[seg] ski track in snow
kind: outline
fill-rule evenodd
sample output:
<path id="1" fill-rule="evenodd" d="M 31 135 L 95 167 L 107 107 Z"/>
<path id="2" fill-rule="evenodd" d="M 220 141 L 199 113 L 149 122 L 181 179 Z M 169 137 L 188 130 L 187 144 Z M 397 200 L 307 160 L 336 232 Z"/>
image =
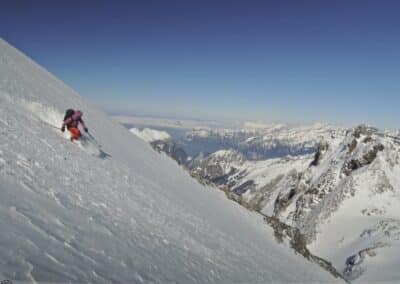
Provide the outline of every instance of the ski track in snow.
<path id="1" fill-rule="evenodd" d="M 200 186 L 167 157 L 155 153 L 146 143 L 135 137 L 91 105 L 60 81 L 0 39 L 0 215 L 0 276 L 4 279 L 33 282 L 64 282 L 167 283 L 171 282 L 186 283 L 244 282 L 323 283 L 338 281 L 314 264 L 309 263 L 288 249 L 275 243 L 272 230 L 265 226 L 261 218 L 227 200 L 221 192 Z M 56 127 L 61 122 L 63 110 L 69 107 L 82 109 L 89 128 L 111 158 L 101 159 L 88 153 L 73 143 Z"/>

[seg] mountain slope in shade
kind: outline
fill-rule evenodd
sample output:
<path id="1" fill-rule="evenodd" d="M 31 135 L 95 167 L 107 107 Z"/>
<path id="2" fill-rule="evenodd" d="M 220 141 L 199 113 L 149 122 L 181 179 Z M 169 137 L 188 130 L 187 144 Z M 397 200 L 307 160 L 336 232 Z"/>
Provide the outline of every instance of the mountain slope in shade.
<path id="1" fill-rule="evenodd" d="M 54 282 L 81 282 L 164 283 L 173 282 L 188 283 L 237 282 L 322 283 L 338 281 L 325 271 L 284 247 L 275 243 L 272 232 L 260 218 L 226 199 L 220 192 L 202 187 L 194 181 L 171 160 L 154 152 L 148 144 L 135 137 L 46 71 L 2 40 L 0 40 L 0 212 L 0 278 L 23 281 Z M 78 147 L 58 130 L 64 109 L 69 107 L 81 109 L 91 133 L 110 156 L 107 160 L 91 155 L 85 147 Z"/>

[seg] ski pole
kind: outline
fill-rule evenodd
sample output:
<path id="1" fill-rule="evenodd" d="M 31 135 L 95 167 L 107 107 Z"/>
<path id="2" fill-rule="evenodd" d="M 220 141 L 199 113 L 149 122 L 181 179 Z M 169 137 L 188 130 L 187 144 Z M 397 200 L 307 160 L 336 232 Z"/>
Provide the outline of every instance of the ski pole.
<path id="1" fill-rule="evenodd" d="M 90 132 L 87 132 L 88 136 L 100 147 L 101 147 L 101 145 L 94 137 Z"/>
<path id="2" fill-rule="evenodd" d="M 90 132 L 87 132 L 88 136 L 93 140 L 97 142 L 96 140 Z"/>

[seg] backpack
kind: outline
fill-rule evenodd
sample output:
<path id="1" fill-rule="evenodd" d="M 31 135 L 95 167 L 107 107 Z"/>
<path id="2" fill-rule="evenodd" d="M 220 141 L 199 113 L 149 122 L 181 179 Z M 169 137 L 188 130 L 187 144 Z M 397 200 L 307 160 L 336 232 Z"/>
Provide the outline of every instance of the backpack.
<path id="1" fill-rule="evenodd" d="M 73 115 L 75 111 L 72 109 L 67 109 L 64 117 L 64 121 L 69 118 Z"/>

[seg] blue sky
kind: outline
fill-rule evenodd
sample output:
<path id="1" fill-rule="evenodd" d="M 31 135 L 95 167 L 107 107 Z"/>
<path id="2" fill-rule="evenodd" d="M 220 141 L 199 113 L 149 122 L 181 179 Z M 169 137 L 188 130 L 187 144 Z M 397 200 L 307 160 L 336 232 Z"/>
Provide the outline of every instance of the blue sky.
<path id="1" fill-rule="evenodd" d="M 400 1 L 357 0 L 347 1 L 189 1 L 46 1 L 2 0 L 0 12 L 0 36 L 27 54 L 83 95 L 109 111 L 139 114 L 150 114 L 217 119 L 249 119 L 291 122 L 327 122 L 352 125 L 364 122 L 387 128 L 399 128 L 400 80 Z"/>

